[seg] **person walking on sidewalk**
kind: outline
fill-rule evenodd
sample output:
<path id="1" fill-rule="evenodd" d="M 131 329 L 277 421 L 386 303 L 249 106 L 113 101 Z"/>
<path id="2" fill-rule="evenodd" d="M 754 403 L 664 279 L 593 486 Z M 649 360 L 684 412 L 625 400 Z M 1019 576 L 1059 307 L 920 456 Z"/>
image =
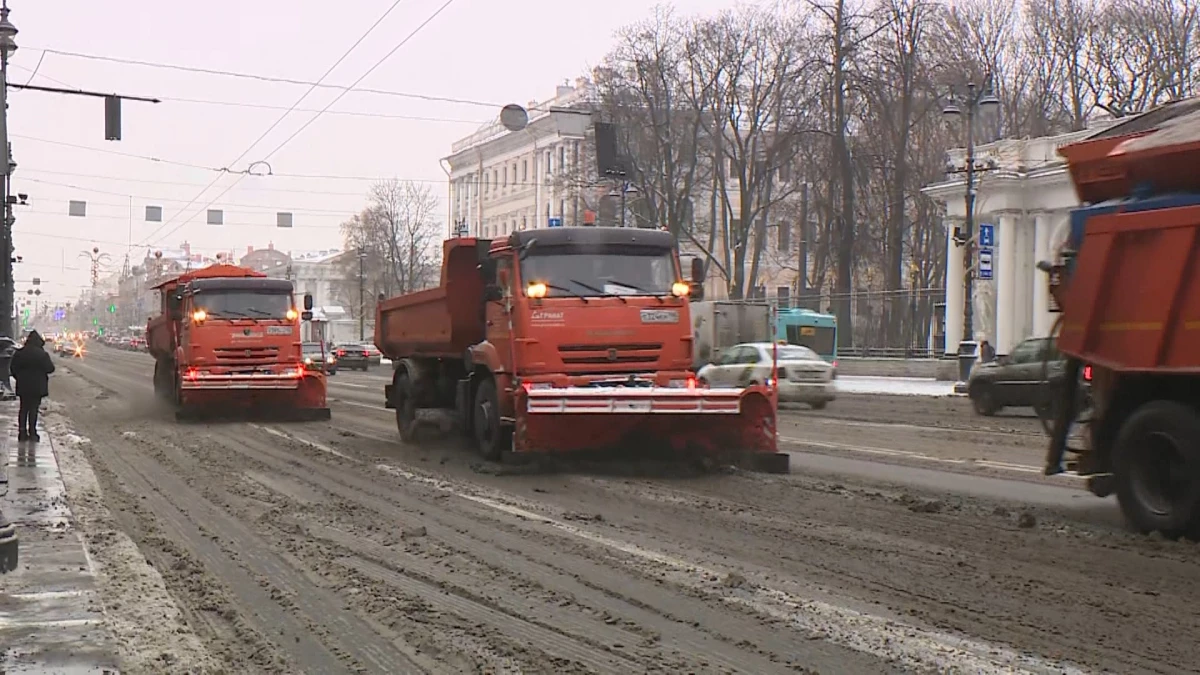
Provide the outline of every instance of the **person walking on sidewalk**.
<path id="1" fill-rule="evenodd" d="M 32 440 L 36 442 L 40 440 L 37 430 L 39 407 L 43 398 L 48 396 L 48 385 L 49 375 L 54 372 L 55 368 L 50 356 L 44 349 L 45 341 L 36 330 L 32 330 L 27 337 L 24 345 L 13 355 L 9 369 L 16 381 L 16 394 L 19 400 L 19 441 Z"/>

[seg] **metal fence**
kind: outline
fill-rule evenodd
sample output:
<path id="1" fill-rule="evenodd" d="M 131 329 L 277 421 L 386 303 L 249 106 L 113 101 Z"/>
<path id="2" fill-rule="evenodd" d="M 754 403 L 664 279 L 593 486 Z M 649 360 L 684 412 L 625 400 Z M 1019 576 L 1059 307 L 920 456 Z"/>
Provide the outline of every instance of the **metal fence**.
<path id="1" fill-rule="evenodd" d="M 747 299 L 743 302 L 765 302 L 777 307 L 801 307 L 828 314 L 836 314 L 841 303 L 849 302 L 849 329 L 843 320 L 838 327 L 839 355 L 849 357 L 902 358 L 938 358 L 944 354 L 944 289 L 927 288 L 892 291 L 861 291 L 849 294 L 814 293 L 803 296 L 785 295 L 761 296 Z"/>
<path id="2" fill-rule="evenodd" d="M 945 290 L 925 288 L 888 291 L 861 291 L 849 294 L 830 294 L 823 297 L 823 311 L 836 312 L 840 304 L 849 303 L 850 326 L 839 325 L 839 353 L 844 356 L 891 358 L 937 358 L 944 353 L 944 314 Z"/>

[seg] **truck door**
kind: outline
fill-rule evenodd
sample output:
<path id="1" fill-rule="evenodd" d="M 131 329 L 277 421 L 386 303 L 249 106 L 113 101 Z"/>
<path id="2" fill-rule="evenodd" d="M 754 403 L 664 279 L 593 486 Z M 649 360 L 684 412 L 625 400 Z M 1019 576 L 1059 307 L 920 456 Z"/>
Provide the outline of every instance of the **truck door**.
<path id="1" fill-rule="evenodd" d="M 485 335 L 495 348 L 500 359 L 509 368 L 515 368 L 515 364 L 509 364 L 512 346 L 512 335 L 509 323 L 510 319 L 508 309 L 512 301 L 512 295 L 515 282 L 511 258 L 506 257 L 497 260 L 496 273 L 496 281 L 502 293 L 500 300 L 486 302 L 484 312 L 486 324 Z"/>

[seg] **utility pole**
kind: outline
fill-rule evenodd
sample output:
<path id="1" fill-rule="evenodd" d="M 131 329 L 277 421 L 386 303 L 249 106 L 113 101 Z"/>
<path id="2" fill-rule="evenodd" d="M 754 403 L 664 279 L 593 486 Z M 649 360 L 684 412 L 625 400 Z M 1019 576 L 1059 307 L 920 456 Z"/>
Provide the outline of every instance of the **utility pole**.
<path id="1" fill-rule="evenodd" d="M 359 342 L 365 341 L 365 263 L 366 255 L 365 250 L 360 248 L 358 253 L 359 269 L 359 323 L 360 333 Z"/>
<path id="2" fill-rule="evenodd" d="M 796 297 L 797 295 L 796 307 L 805 307 L 807 302 L 808 286 L 807 274 L 808 270 L 809 216 L 809 184 L 806 179 L 801 186 L 799 230 L 797 237 L 797 245 L 798 253 L 797 260 L 798 268 Z"/>

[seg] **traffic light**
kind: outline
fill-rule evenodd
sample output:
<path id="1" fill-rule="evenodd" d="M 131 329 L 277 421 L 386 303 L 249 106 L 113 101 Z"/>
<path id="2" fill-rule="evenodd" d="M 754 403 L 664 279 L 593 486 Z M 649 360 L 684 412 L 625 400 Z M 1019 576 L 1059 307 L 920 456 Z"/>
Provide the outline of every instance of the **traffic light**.
<path id="1" fill-rule="evenodd" d="M 94 318 L 93 317 L 92 322 L 94 326 L 98 325 L 98 319 Z"/>
<path id="2" fill-rule="evenodd" d="M 116 305 L 114 304 L 110 304 L 108 310 L 111 314 L 116 312 Z"/>

